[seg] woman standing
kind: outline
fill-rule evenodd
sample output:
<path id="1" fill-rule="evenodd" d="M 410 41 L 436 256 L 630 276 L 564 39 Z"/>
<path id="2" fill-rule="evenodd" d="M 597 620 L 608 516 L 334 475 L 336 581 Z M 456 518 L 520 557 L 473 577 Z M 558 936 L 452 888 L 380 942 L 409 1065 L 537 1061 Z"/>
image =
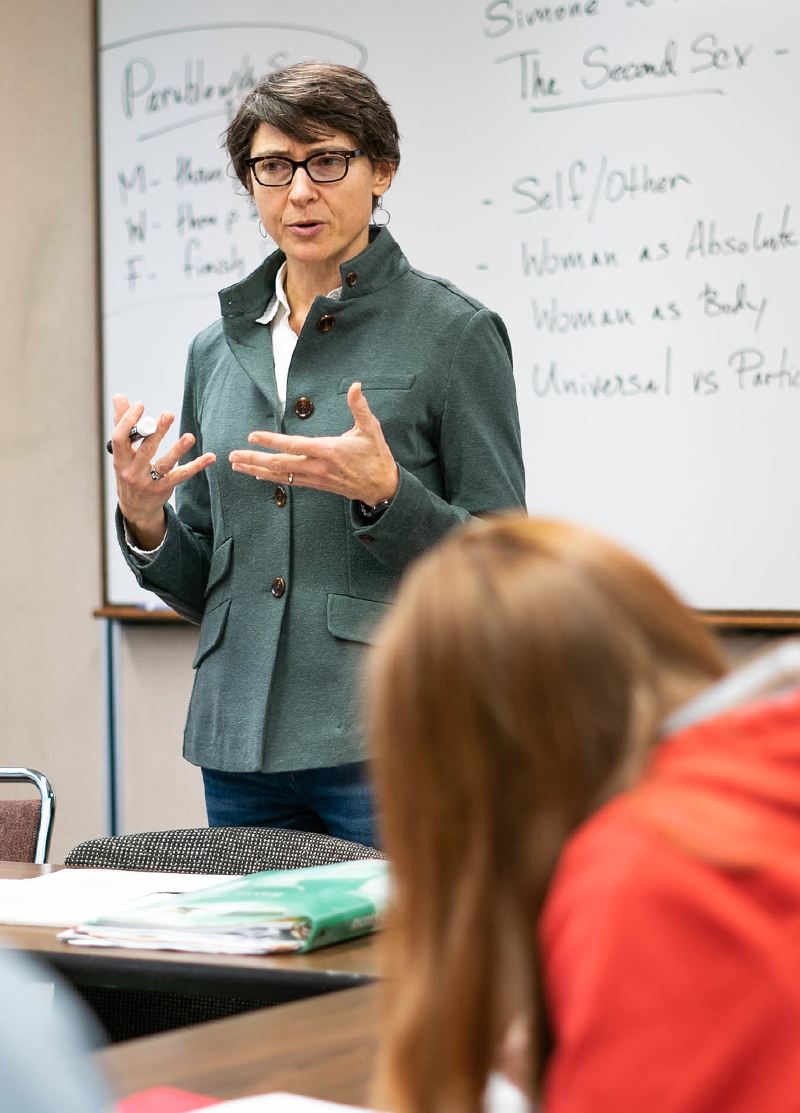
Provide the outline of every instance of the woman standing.
<path id="1" fill-rule="evenodd" d="M 388 1042 L 380 1107 L 398 1113 L 479 1113 L 489 1072 L 500 1065 L 549 1113 L 795 1113 L 800 1087 L 800 648 L 796 644 L 727 678 L 721 653 L 697 619 L 643 563 L 604 539 L 578 527 L 514 516 L 478 529 L 464 528 L 420 561 L 401 589 L 370 676 L 376 771 L 386 842 L 396 881 L 395 924 L 389 933 Z"/>
<path id="2" fill-rule="evenodd" d="M 136 452 L 128 436 L 145 407 L 115 398 L 114 460 L 118 481 L 120 541 L 138 581 L 193 620 L 202 622 L 183 753 L 203 769 L 209 822 L 321 830 L 366 843 L 375 842 L 355 698 L 362 646 L 371 642 L 405 565 L 469 516 L 521 505 L 524 497 L 519 431 L 507 335 L 500 318 L 444 281 L 414 271 L 385 227 L 370 227 L 399 163 L 398 131 L 390 109 L 368 77 L 346 66 L 305 62 L 264 78 L 242 104 L 226 135 L 231 162 L 278 248 L 251 276 L 221 293 L 222 318 L 195 339 L 189 354 L 180 440 L 162 456 L 159 445 L 173 419 L 167 413 Z M 166 502 L 176 488 L 175 511 Z"/>

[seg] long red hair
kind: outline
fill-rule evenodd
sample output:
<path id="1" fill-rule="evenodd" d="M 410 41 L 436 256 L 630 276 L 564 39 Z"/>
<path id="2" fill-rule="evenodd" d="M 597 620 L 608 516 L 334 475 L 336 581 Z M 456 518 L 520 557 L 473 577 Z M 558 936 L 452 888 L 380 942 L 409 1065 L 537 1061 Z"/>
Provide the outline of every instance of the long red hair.
<path id="1" fill-rule="evenodd" d="M 483 1090 L 505 1028 L 513 1016 L 528 1015 L 532 1030 L 531 1077 L 536 1087 L 548 1052 L 549 1030 L 540 988 L 536 928 L 553 870 L 567 838 L 605 799 L 633 780 L 667 713 L 726 670 L 721 651 L 693 614 L 644 563 L 606 539 L 577 526 L 511 515 L 463 528 L 417 563 L 405 580 L 369 667 L 368 709 L 385 843 L 395 872 L 396 894 L 387 944 L 387 1029 L 379 1098 L 398 1113 L 479 1113 Z"/>

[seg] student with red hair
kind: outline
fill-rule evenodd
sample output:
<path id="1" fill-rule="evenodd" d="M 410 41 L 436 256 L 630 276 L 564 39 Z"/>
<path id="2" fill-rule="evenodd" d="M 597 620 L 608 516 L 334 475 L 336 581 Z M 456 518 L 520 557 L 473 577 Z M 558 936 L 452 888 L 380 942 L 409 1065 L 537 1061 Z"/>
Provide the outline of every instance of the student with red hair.
<path id="1" fill-rule="evenodd" d="M 800 691 L 786 689 L 784 666 L 797 670 L 792 645 L 749 670 L 728 676 L 721 651 L 696 617 L 644 563 L 600 536 L 575 526 L 514 515 L 463 529 L 419 561 L 406 578 L 371 665 L 369 711 L 385 839 L 396 877 L 393 923 L 388 935 L 387 1032 L 382 1071 L 381 1105 L 398 1113 L 479 1113 L 489 1073 L 501 1065 L 549 1113 L 786 1113 L 800 1109 Z"/>

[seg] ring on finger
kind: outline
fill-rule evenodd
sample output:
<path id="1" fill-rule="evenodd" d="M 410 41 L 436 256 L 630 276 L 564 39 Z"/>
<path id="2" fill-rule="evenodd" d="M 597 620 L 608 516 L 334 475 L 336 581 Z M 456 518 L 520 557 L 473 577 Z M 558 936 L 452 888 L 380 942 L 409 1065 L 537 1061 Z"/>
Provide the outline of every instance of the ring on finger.
<path id="1" fill-rule="evenodd" d="M 291 485 L 293 484 L 294 475 L 292 472 L 288 473 L 288 484 Z"/>
<path id="2" fill-rule="evenodd" d="M 161 480 L 165 478 L 165 474 L 160 473 L 155 467 L 151 465 L 150 470 L 150 476 L 153 481 L 157 481 Z"/>

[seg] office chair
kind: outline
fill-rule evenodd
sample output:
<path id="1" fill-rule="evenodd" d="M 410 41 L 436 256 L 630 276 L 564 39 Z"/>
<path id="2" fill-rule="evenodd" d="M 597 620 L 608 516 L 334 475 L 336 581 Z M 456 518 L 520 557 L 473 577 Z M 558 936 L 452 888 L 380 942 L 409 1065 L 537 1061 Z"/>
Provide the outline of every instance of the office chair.
<path id="1" fill-rule="evenodd" d="M 266 870 L 299 868 L 367 858 L 383 858 L 376 849 L 322 834 L 281 828 L 247 827 L 218 827 L 147 832 L 93 839 L 75 846 L 66 856 L 64 865 L 89 867 L 196 873 L 229 874 L 251 873 Z"/>
<path id="2" fill-rule="evenodd" d="M 322 834 L 275 828 L 225 827 L 138 833 L 89 840 L 73 848 L 65 857 L 65 866 L 219 874 L 251 873 L 266 870 L 300 868 L 367 858 L 384 858 L 383 854 L 372 848 Z M 96 1014 L 112 1042 L 158 1032 L 280 1003 L 274 999 L 257 1000 L 190 995 L 168 992 L 103 987 L 77 986 L 77 991 Z"/>
<path id="3" fill-rule="evenodd" d="M 5 861 L 44 864 L 47 858 L 55 809 L 55 796 L 49 780 L 41 773 L 35 770 L 21 767 L 0 767 L 0 783 L 32 783 L 38 791 L 40 799 L 0 800 L 0 859 Z"/>

